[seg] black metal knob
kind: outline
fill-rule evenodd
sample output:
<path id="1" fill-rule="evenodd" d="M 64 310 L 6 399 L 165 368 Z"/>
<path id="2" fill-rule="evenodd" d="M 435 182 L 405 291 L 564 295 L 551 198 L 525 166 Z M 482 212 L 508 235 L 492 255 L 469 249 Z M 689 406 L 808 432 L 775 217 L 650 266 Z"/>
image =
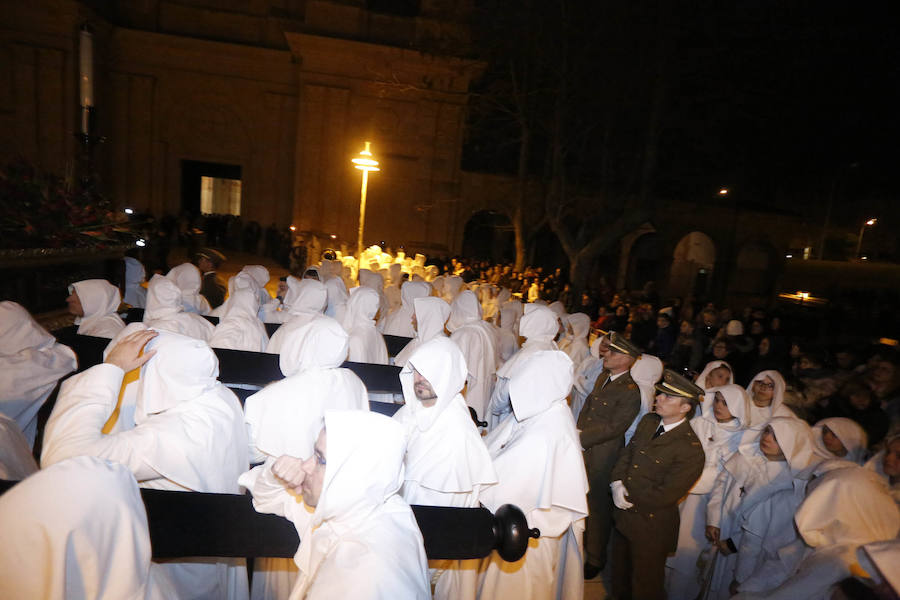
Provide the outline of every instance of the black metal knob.
<path id="1" fill-rule="evenodd" d="M 524 515 L 518 507 L 506 503 L 495 512 L 493 525 L 495 541 L 495 548 L 505 561 L 514 562 L 522 558 L 527 550 L 529 538 L 540 538 L 540 532 L 538 528 L 529 529 Z"/>

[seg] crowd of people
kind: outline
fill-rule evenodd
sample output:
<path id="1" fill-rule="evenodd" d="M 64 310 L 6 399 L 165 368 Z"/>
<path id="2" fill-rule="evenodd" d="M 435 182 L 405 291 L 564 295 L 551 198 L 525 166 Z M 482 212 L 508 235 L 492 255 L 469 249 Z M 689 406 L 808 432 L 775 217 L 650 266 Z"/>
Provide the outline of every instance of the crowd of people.
<path id="1" fill-rule="evenodd" d="M 75 372 L 78 358 L 14 302 L 0 302 L 3 384 L 0 395 L 0 479 L 25 479 L 0 498 L 0 520 L 25 541 L 0 548 L 0 596 L 38 597 L 49 564 L 58 598 L 76 581 L 85 598 L 120 589 L 145 598 L 579 598 L 586 582 L 608 569 L 615 598 L 827 598 L 838 588 L 876 597 L 896 583 L 900 552 L 900 364 L 891 345 L 818 347 L 792 335 L 780 316 L 752 308 L 738 314 L 709 305 L 662 301 L 651 284 L 630 298 L 599 283 L 597 293 L 574 298 L 561 270 L 552 273 L 456 260 L 442 264 L 373 246 L 357 257 L 328 249 L 315 264 L 298 264 L 270 295 L 270 272 L 261 265 L 246 265 L 226 283 L 216 272 L 225 256 L 213 249 L 198 248 L 193 261 L 147 277 L 143 263 L 129 256 L 123 291 L 102 279 L 75 282 L 67 300 L 80 334 L 109 338 L 103 362 Z M 283 516 L 294 524 L 302 541 L 293 559 L 257 558 L 249 580 L 244 560 L 206 557 L 150 562 L 134 484 L 147 488 L 218 493 L 250 493 L 257 511 Z M 540 534 L 520 560 L 506 564 L 496 550 L 483 559 L 429 561 L 410 504 L 453 507 L 517 505 Z M 240 402 L 220 381 L 213 347 L 277 355 L 283 377 Z M 342 363 L 347 361 L 398 365 L 401 394 L 374 393 Z M 32 458 L 37 411 L 61 378 L 63 383 L 43 434 L 39 468 Z M 91 511 L 91 490 L 71 489 L 72 481 L 104 481 L 107 509 Z M 90 567 L 111 554 L 128 557 L 130 568 L 110 574 Z M 73 510 L 57 511 L 43 499 L 54 486 L 64 487 Z M 121 300 L 144 309 L 143 322 L 125 324 L 118 314 Z M 374 402 L 402 404 L 392 419 L 369 411 Z M 389 356 L 384 335 L 410 338 L 397 356 Z M 66 539 L 88 540 L 74 550 Z M 265 324 L 279 324 L 269 338 Z"/>

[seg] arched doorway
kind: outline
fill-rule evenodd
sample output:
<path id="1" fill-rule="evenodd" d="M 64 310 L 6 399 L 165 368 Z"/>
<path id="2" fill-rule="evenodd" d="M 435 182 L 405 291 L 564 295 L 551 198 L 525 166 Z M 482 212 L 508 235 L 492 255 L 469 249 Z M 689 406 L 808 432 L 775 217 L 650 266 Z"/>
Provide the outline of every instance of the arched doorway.
<path id="1" fill-rule="evenodd" d="M 670 295 L 686 298 L 690 296 L 697 300 L 704 300 L 709 294 L 716 254 L 715 244 L 710 237 L 700 231 L 693 231 L 681 238 L 674 249 L 672 265 L 669 274 L 669 283 L 668 288 Z"/>
<path id="2" fill-rule="evenodd" d="M 472 215 L 467 222 L 464 231 L 462 246 L 462 256 L 473 259 L 488 260 L 494 263 L 510 262 L 515 259 L 514 233 L 510 219 L 505 214 L 495 211 L 481 211 Z"/>
<path id="3" fill-rule="evenodd" d="M 651 232 L 642 235 L 635 240 L 630 249 L 628 257 L 627 273 L 625 283 L 627 290 L 640 290 L 649 281 L 659 282 L 661 262 L 662 253 L 659 234 Z"/>

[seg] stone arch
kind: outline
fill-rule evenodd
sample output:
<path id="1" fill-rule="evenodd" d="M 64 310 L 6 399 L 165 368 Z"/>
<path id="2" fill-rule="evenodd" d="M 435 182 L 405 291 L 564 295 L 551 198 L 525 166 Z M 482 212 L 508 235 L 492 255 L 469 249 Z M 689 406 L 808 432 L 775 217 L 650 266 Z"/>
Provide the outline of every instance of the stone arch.
<path id="1" fill-rule="evenodd" d="M 630 247 L 628 252 L 624 286 L 628 290 L 640 290 L 649 280 L 658 283 L 662 266 L 662 238 L 656 231 L 648 231 L 635 238 Z"/>
<path id="2" fill-rule="evenodd" d="M 463 239 L 461 251 L 462 256 L 470 258 L 489 260 L 494 263 L 509 262 L 515 259 L 514 233 L 509 217 L 503 212 L 491 210 L 483 210 L 474 213 L 468 219 L 464 228 Z"/>
<path id="3" fill-rule="evenodd" d="M 685 297 L 691 296 L 697 299 L 704 299 L 709 293 L 711 289 L 712 274 L 716 260 L 716 247 L 714 241 L 705 233 L 698 231 L 691 231 L 682 237 L 675 246 L 673 253 L 673 258 L 669 274 L 668 290 L 670 295 Z"/>

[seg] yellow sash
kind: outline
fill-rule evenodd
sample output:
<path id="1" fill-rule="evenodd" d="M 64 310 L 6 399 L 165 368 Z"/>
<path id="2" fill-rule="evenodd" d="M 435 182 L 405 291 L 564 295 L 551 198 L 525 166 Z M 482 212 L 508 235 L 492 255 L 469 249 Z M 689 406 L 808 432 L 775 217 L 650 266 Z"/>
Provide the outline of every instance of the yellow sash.
<path id="1" fill-rule="evenodd" d="M 140 375 L 140 371 L 141 367 L 137 367 L 124 375 L 116 405 L 112 413 L 102 428 L 102 434 L 109 434 L 112 430 L 117 422 L 119 415 L 122 401 L 126 389 L 129 384 L 138 380 Z M 143 351 L 139 354 L 142 355 Z"/>

